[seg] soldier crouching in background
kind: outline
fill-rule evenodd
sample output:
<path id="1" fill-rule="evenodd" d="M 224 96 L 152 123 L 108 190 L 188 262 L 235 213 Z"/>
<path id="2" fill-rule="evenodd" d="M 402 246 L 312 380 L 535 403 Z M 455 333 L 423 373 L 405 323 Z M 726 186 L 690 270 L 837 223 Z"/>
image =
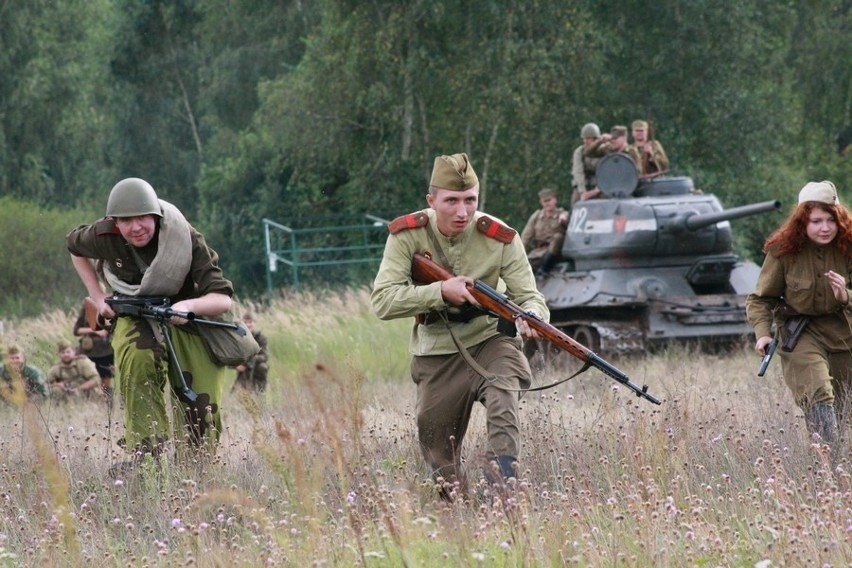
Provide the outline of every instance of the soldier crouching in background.
<path id="1" fill-rule="evenodd" d="M 95 363 L 83 355 L 78 355 L 73 345 L 65 339 L 57 343 L 57 350 L 60 361 L 52 366 L 47 375 L 47 381 L 50 388 L 52 397 L 58 400 L 66 401 L 71 398 L 89 397 L 93 394 L 98 397 L 104 395 L 100 389 L 101 381 Z"/>
<path id="2" fill-rule="evenodd" d="M 79 353 L 89 358 L 94 364 L 100 377 L 102 390 L 108 398 L 108 402 L 112 403 L 113 393 L 112 380 L 115 372 L 114 363 L 114 354 L 111 344 L 111 332 L 105 329 L 94 329 L 90 327 L 86 315 L 85 307 L 81 309 L 73 328 L 74 335 L 79 337 Z"/>
<path id="3" fill-rule="evenodd" d="M 246 313 L 243 318 L 246 328 L 251 332 L 257 343 L 260 347 L 260 351 L 245 364 L 236 366 L 237 376 L 236 381 L 233 388 L 241 387 L 249 391 L 264 392 L 267 386 L 268 370 L 268 349 L 267 351 L 268 340 L 262 332 L 256 329 L 256 325 L 254 317 L 252 313 Z"/>

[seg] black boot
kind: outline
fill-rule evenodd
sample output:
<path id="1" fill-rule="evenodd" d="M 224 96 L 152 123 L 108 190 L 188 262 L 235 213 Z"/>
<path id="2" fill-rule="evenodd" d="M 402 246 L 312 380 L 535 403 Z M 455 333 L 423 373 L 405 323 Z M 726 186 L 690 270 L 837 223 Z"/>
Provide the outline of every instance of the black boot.
<path id="1" fill-rule="evenodd" d="M 838 433 L 838 428 L 836 414 L 834 407 L 831 403 L 819 403 L 812 406 L 806 413 L 806 421 L 809 431 L 820 436 L 822 442 L 832 445 L 837 441 Z"/>
<path id="2" fill-rule="evenodd" d="M 502 455 L 490 459 L 485 469 L 485 478 L 490 485 L 498 484 L 502 484 L 510 478 L 516 478 L 515 466 L 516 458 L 512 456 Z M 495 463 L 497 467 L 494 467 Z"/>
<path id="3" fill-rule="evenodd" d="M 550 252 L 546 252 L 542 258 L 538 268 L 536 272 L 536 276 L 543 277 L 549 274 L 558 260 L 558 259 L 554 254 Z"/>

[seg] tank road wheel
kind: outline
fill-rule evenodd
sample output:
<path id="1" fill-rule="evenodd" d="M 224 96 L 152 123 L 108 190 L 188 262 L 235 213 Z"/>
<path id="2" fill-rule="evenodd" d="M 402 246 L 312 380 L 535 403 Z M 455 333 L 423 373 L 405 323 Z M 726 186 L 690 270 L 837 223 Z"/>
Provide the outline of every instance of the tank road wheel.
<path id="1" fill-rule="evenodd" d="M 590 350 L 597 353 L 600 349 L 600 336 L 594 327 L 583 325 L 573 327 L 573 333 L 570 334 L 574 340 L 588 348 Z"/>

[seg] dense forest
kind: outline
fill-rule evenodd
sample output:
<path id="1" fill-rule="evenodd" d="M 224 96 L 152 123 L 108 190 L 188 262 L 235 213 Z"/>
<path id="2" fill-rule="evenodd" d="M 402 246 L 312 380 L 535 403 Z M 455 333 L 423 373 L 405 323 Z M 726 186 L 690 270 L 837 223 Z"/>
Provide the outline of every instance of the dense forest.
<path id="1" fill-rule="evenodd" d="M 570 159 L 583 123 L 593 121 L 606 128 L 650 117 L 657 137 L 665 144 L 675 175 L 687 175 L 729 207 L 776 197 L 789 206 L 806 180 L 833 179 L 848 203 L 852 159 L 838 153 L 837 134 L 852 121 L 852 1 L 666 0 L 622 2 L 611 0 L 473 0 L 465 3 L 442 0 L 32 0 L 0 3 L 0 231 L 5 253 L 0 261 L 0 314 L 25 314 L 82 294 L 62 243 L 65 232 L 102 214 L 109 188 L 120 179 L 134 175 L 150 180 L 162 198 L 177 204 L 206 235 L 244 298 L 265 291 L 262 218 L 297 226 L 319 215 L 372 213 L 394 215 L 422 206 L 434 155 L 466 151 L 480 177 L 484 210 L 520 225 L 536 206 L 536 192 L 545 185 L 559 188 L 564 203 L 570 194 Z M 740 255 L 759 257 L 761 242 L 780 217 L 764 216 L 735 225 Z"/>

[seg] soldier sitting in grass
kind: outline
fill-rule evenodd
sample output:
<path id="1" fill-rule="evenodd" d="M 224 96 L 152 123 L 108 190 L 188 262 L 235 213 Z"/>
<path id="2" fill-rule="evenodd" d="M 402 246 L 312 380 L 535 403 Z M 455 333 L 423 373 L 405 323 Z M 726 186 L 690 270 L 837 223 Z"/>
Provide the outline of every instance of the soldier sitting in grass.
<path id="1" fill-rule="evenodd" d="M 250 334 L 251 332 L 261 350 L 246 363 L 236 367 L 237 375 L 236 381 L 233 388 L 241 387 L 251 391 L 264 392 L 267 386 L 268 368 L 268 356 L 267 347 L 268 341 L 265 335 L 261 331 L 257 330 L 253 314 L 249 312 L 243 316 L 243 321 Z"/>
<path id="2" fill-rule="evenodd" d="M 49 391 L 42 371 L 36 367 L 26 364 L 25 354 L 20 346 L 12 344 L 7 348 L 5 361 L 0 369 L 0 379 L 1 377 L 0 388 L 3 399 L 9 400 L 18 378 L 24 382 L 28 398 L 40 398 L 49 396 Z"/>
<path id="3" fill-rule="evenodd" d="M 83 355 L 78 355 L 73 345 L 65 339 L 57 343 L 57 349 L 60 361 L 52 366 L 47 376 L 52 395 L 61 401 L 82 396 L 89 397 L 93 395 L 98 396 L 102 393 L 100 376 L 93 361 Z"/>

